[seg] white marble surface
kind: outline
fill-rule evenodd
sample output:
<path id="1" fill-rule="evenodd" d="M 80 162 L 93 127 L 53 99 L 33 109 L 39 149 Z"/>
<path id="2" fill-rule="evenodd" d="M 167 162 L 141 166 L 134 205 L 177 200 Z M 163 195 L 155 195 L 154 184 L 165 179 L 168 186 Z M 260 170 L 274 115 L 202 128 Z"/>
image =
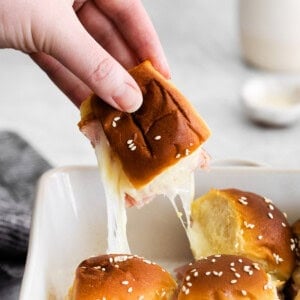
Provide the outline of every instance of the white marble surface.
<path id="1" fill-rule="evenodd" d="M 157 1 L 143 0 L 145 5 L 156 27 L 169 60 L 174 82 L 183 93 L 191 100 L 210 126 L 213 134 L 206 147 L 213 159 L 237 158 L 261 162 L 274 166 L 285 167 L 300 167 L 300 143 L 297 138 L 299 136 L 300 122 L 289 128 L 279 129 L 259 127 L 251 123 L 244 115 L 240 106 L 240 95 L 241 87 L 245 80 L 260 72 L 249 68 L 242 63 L 239 53 L 237 17 L 237 0 L 218 1 L 214 0 L 189 1 L 179 0 L 163 0 Z M 0 50 L 0 78 L 1 94 L 0 129 L 10 129 L 18 132 L 30 142 L 55 166 L 85 164 L 95 164 L 96 160 L 88 142 L 77 130 L 76 124 L 79 119 L 78 111 L 31 60 L 23 54 L 10 50 Z"/>

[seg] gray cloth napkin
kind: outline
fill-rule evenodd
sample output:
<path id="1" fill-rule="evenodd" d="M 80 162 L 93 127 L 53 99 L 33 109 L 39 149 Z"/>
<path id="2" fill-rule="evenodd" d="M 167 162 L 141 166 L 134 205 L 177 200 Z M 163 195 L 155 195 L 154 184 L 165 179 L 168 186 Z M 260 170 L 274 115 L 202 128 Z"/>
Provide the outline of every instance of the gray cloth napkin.
<path id="1" fill-rule="evenodd" d="M 37 182 L 42 173 L 43 173 L 51 167 L 49 163 L 31 146 L 22 138 L 14 132 L 4 131 L 0 131 L 0 287 L 6 285 L 9 280 L 18 279 L 22 277 L 27 250 L 32 210 L 35 194 Z"/>

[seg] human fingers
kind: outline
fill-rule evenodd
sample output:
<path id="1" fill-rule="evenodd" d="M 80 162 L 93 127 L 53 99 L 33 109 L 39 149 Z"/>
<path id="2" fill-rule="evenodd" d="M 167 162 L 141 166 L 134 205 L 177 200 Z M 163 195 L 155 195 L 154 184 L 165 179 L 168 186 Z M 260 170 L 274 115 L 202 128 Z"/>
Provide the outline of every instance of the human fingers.
<path id="1" fill-rule="evenodd" d="M 87 98 L 92 92 L 90 88 L 71 72 L 59 62 L 54 58 L 42 52 L 37 52 L 39 53 L 34 53 L 30 54 L 31 58 L 46 72 L 49 77 L 68 98 L 78 107 L 79 107 L 83 100 Z"/>
<path id="2" fill-rule="evenodd" d="M 112 20 L 122 34 L 129 46 L 137 55 L 141 61 L 149 59 L 158 71 L 160 71 L 165 77 L 170 78 L 170 70 L 163 50 L 157 34 L 151 21 L 147 13 L 140 0 L 129 0 L 125 1 L 113 0 L 95 0 L 96 5 Z"/>
<path id="3" fill-rule="evenodd" d="M 62 11 L 63 15 L 58 22 L 54 24 L 49 33 L 49 38 L 52 43 L 48 43 L 48 48 L 46 52 L 55 58 L 80 79 L 93 91 L 102 99 L 114 107 L 118 109 L 130 112 L 134 111 L 139 108 L 142 102 L 142 94 L 137 84 L 127 71 L 92 38 L 84 28 L 80 22 L 72 9 L 69 11 Z"/>
<path id="4" fill-rule="evenodd" d="M 134 54 L 132 50 L 128 46 L 124 39 L 121 35 L 119 31 L 109 18 L 103 14 L 95 4 L 91 1 L 87 1 L 77 12 L 77 16 L 85 28 L 101 46 L 126 68 L 129 69 L 133 67 L 138 64 L 139 60 Z"/>

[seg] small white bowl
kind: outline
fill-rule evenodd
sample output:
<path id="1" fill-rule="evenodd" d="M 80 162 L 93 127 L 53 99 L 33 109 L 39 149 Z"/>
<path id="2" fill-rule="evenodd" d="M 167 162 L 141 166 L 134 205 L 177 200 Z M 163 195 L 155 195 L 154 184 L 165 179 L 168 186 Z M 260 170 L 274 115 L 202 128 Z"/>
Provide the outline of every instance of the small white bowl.
<path id="1" fill-rule="evenodd" d="M 242 104 L 245 112 L 251 120 L 265 125 L 274 126 L 288 126 L 300 119 L 300 79 L 296 79 L 275 77 L 262 77 L 248 80 L 242 90 Z"/>

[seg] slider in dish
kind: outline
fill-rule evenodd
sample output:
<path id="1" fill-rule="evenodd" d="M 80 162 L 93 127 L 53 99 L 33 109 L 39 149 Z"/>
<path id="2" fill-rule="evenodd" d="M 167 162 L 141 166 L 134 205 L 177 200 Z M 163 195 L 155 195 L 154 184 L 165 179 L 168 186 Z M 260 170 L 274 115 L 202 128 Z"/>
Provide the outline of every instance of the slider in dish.
<path id="1" fill-rule="evenodd" d="M 210 191 L 193 202 L 191 212 L 192 225 L 189 234 L 191 244 L 191 248 L 196 259 L 218 253 L 225 254 L 242 255 L 260 264 L 276 283 L 277 287 L 281 288 L 285 282 L 289 279 L 295 266 L 295 241 L 293 238 L 291 229 L 285 216 L 270 200 L 257 194 L 236 189 L 226 189 L 222 190 L 212 189 Z"/>
<path id="2" fill-rule="evenodd" d="M 216 300 L 233 299 L 237 300 L 241 299 L 264 300 L 279 300 L 276 289 L 271 280 L 269 275 L 256 263 L 249 259 L 241 256 L 231 255 L 213 255 L 197 261 L 184 268 L 181 275 L 182 279 L 178 296 L 178 300 L 191 300 L 195 299 L 200 300 Z"/>
<path id="3" fill-rule="evenodd" d="M 158 300 L 162 299 L 167 300 L 175 299 L 175 295 L 177 288 L 176 282 L 168 272 L 155 263 L 140 257 L 131 255 L 123 255 L 102 255 L 84 260 L 77 268 L 74 282 L 69 294 L 68 300 L 94 300 L 99 299 L 103 300 L 116 299 L 123 300 L 130 299 L 147 300 L 145 299 Z"/>

